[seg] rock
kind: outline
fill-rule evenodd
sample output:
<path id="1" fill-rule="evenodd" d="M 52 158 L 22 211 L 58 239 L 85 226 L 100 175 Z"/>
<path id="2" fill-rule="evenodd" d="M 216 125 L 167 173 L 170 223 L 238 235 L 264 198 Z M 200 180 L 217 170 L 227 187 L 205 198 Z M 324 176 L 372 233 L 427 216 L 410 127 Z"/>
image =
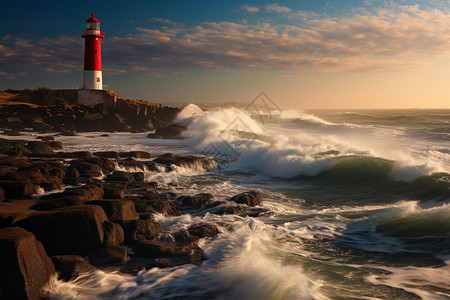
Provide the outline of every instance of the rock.
<path id="1" fill-rule="evenodd" d="M 104 199 L 124 199 L 125 197 L 125 193 L 124 189 L 120 187 L 115 187 L 107 186 L 105 187 L 104 188 Z"/>
<path id="2" fill-rule="evenodd" d="M 123 225 L 125 236 L 125 242 L 128 243 L 133 242 L 139 240 L 151 240 L 157 238 L 159 234 L 163 232 L 162 226 L 159 223 L 148 220 L 144 220 L 136 219 L 137 220 L 125 221 Z"/>
<path id="3" fill-rule="evenodd" d="M 73 152 L 58 152 L 58 155 L 63 158 L 85 158 L 92 157 L 92 153 L 88 151 L 77 151 Z"/>
<path id="4" fill-rule="evenodd" d="M 163 200 L 158 198 L 152 198 L 154 199 L 149 199 L 147 200 L 143 203 L 141 203 L 151 207 L 154 211 L 155 212 L 160 213 L 164 215 L 178 215 L 178 210 L 174 207 L 167 200 Z"/>
<path id="5" fill-rule="evenodd" d="M 180 124 L 173 123 L 166 127 L 157 128 L 155 134 L 150 134 L 146 137 L 153 138 L 174 139 L 182 139 L 182 133 L 187 130 L 187 126 Z"/>
<path id="6" fill-rule="evenodd" d="M 22 135 L 19 130 L 15 130 L 11 129 L 13 130 L 6 130 L 2 133 L 5 135 L 10 136 L 20 136 Z"/>
<path id="7" fill-rule="evenodd" d="M 63 279 L 61 280 L 68 281 L 74 279 L 83 274 L 89 273 L 95 270 L 95 267 L 84 260 L 83 257 L 76 255 L 59 255 L 51 257 L 52 261 L 58 274 L 58 279 Z"/>
<path id="8" fill-rule="evenodd" d="M 188 227 L 188 232 L 192 235 L 196 236 L 200 238 L 209 237 L 213 237 L 219 234 L 219 231 L 216 225 L 209 223 L 201 222 L 199 223 L 195 223 Z"/>
<path id="9" fill-rule="evenodd" d="M 234 196 L 229 200 L 238 203 L 245 204 L 249 206 L 254 206 L 258 205 L 263 202 L 259 192 L 255 191 L 249 191 Z"/>
<path id="10" fill-rule="evenodd" d="M 30 150 L 32 153 L 39 154 L 45 154 L 54 153 L 55 148 L 48 142 L 38 141 L 30 141 L 26 146 L 26 148 Z"/>
<path id="11" fill-rule="evenodd" d="M 107 176 L 105 180 L 107 181 L 114 182 L 132 182 L 134 181 L 134 177 L 132 173 L 125 172 L 121 171 L 116 171 Z"/>
<path id="12" fill-rule="evenodd" d="M 76 169 L 79 172 L 80 176 L 92 178 L 102 177 L 103 168 L 99 165 L 96 163 L 92 163 L 84 161 L 80 161 L 76 160 L 70 163 L 71 167 Z"/>
<path id="13" fill-rule="evenodd" d="M 192 206 L 198 209 L 205 207 L 207 203 L 211 201 L 214 197 L 212 194 L 208 193 L 201 193 L 194 196 L 186 196 L 184 195 L 177 198 L 176 201 L 180 206 Z"/>
<path id="14" fill-rule="evenodd" d="M 101 207 L 94 205 L 81 205 L 55 209 L 49 211 L 39 212 L 13 224 L 13 225 L 27 229 L 35 235 L 38 240 L 42 242 L 46 250 L 49 255 L 72 254 L 80 255 L 84 256 L 103 245 L 104 239 L 103 223 L 107 220 L 107 216 Z"/>
<path id="15" fill-rule="evenodd" d="M 257 217 L 263 215 L 272 215 L 273 213 L 273 212 L 267 209 L 260 207 L 247 207 L 242 211 L 237 214 L 242 217 Z"/>
<path id="16" fill-rule="evenodd" d="M 53 136 L 39 136 L 35 138 L 38 139 L 39 139 L 45 142 L 55 141 L 53 140 L 55 140 Z"/>
<path id="17" fill-rule="evenodd" d="M 0 278 L 0 299 L 41 299 L 41 289 L 47 282 L 55 270 L 51 260 L 47 255 L 41 242 L 37 241 L 33 234 L 21 228 L 16 227 L 0 228 L 0 255 L 1 259 Z"/>
<path id="18" fill-rule="evenodd" d="M 64 191 L 59 193 L 55 193 L 51 194 L 41 197 L 41 201 L 35 204 L 31 209 L 42 210 L 46 210 L 82 204 L 92 200 L 98 200 L 103 199 L 104 192 L 103 188 L 99 185 L 95 184 L 89 184 L 79 187 L 73 188 L 69 188 Z"/>
<path id="19" fill-rule="evenodd" d="M 9 181 L 0 181 L 0 186 L 4 191 L 6 200 L 7 199 L 20 199 L 29 198 L 33 195 L 37 193 L 39 189 L 39 186 L 34 184 L 34 183 L 27 181 L 11 181 L 7 180 Z"/>
<path id="20" fill-rule="evenodd" d="M 120 265 L 125 263 L 127 258 L 127 247 L 120 245 L 106 245 L 106 246 L 97 250 L 89 255 L 89 262 L 96 266 L 116 265 Z"/>
<path id="21" fill-rule="evenodd" d="M 167 236 L 161 240 L 167 240 L 175 242 L 177 245 L 185 247 L 185 246 L 189 247 L 193 247 L 198 245 L 198 243 L 199 237 L 192 235 L 188 232 L 188 230 L 183 228 L 177 231 L 173 232 L 167 237 Z"/>
<path id="22" fill-rule="evenodd" d="M 213 214 L 223 215 L 224 214 L 237 214 L 244 210 L 244 205 L 231 205 L 224 203 L 222 203 L 217 201 L 217 202 L 219 205 L 209 208 L 208 209 L 209 212 Z M 212 204 L 214 205 L 217 203 L 213 202 Z"/>
<path id="23" fill-rule="evenodd" d="M 180 196 L 175 200 L 178 205 L 183 206 L 193 206 L 193 197 L 189 195 L 184 195 Z"/>
<path id="24" fill-rule="evenodd" d="M 187 168 L 200 171 L 207 170 L 211 170 L 218 166 L 218 162 L 215 160 L 197 156 L 182 156 L 176 155 L 169 153 L 162 155 L 157 158 L 153 160 L 154 162 L 168 166 L 175 165 L 180 167 Z"/>
<path id="25" fill-rule="evenodd" d="M 115 222 L 120 222 L 130 220 L 138 219 L 139 215 L 136 212 L 135 207 L 133 202 L 129 200 L 113 199 L 106 199 L 104 200 L 98 200 L 89 202 L 89 204 L 101 206 L 107 215 L 109 220 Z"/>
<path id="26" fill-rule="evenodd" d="M 5 199 L 5 194 L 4 189 L 0 187 L 0 201 L 4 201 Z"/>
<path id="27" fill-rule="evenodd" d="M 184 254 L 173 257 L 169 257 L 159 258 L 155 259 L 155 266 L 161 268 L 166 268 L 173 267 L 189 263 L 196 264 L 200 264 L 203 259 L 204 261 L 204 253 L 202 249 L 198 247 L 195 247 L 190 249 Z"/>
<path id="28" fill-rule="evenodd" d="M 127 264 L 122 265 L 120 269 L 120 272 L 135 275 L 142 270 L 146 269 L 150 269 L 150 268 L 155 266 L 154 262 L 155 261 L 151 259 L 139 258 L 131 258 L 130 260 L 125 263 Z"/>
<path id="29" fill-rule="evenodd" d="M 139 170 L 144 171 L 148 170 L 151 171 L 156 171 L 155 163 L 151 161 L 138 161 L 132 158 L 127 158 L 129 159 L 120 160 L 115 163 L 117 163 L 119 167 L 135 170 Z"/>
<path id="30" fill-rule="evenodd" d="M 120 152 L 119 155 L 122 158 L 131 158 L 129 157 L 138 158 L 150 158 L 152 157 L 150 153 L 143 151 L 130 151 L 128 152 Z"/>
<path id="31" fill-rule="evenodd" d="M 110 158 L 113 158 L 118 159 L 120 157 L 118 152 L 114 151 L 105 151 L 101 152 L 97 152 L 93 153 L 94 156 Z"/>
<path id="32" fill-rule="evenodd" d="M 136 257 L 147 258 L 173 257 L 180 255 L 188 254 L 192 248 L 186 247 L 181 246 L 176 243 L 171 241 L 167 241 L 153 240 L 151 241 L 147 240 L 137 241 L 134 248 Z"/>
<path id="33" fill-rule="evenodd" d="M 110 221 L 106 221 L 103 223 L 104 239 L 104 244 L 109 245 L 115 245 L 120 244 L 124 242 L 124 231 L 121 225 Z"/>

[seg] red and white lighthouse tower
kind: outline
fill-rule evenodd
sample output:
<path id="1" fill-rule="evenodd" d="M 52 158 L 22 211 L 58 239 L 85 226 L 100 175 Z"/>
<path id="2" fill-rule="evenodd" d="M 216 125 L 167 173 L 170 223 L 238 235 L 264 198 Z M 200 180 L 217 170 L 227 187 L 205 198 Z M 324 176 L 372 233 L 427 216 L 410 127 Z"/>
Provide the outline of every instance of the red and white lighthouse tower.
<path id="1" fill-rule="evenodd" d="M 93 16 L 86 21 L 86 29 L 82 31 L 81 35 L 85 40 L 84 72 L 83 77 L 83 88 L 86 89 L 103 90 L 102 77 L 101 50 L 101 41 L 104 37 L 104 32 L 100 30 L 100 21 L 96 19 L 94 14 L 91 15 Z"/>

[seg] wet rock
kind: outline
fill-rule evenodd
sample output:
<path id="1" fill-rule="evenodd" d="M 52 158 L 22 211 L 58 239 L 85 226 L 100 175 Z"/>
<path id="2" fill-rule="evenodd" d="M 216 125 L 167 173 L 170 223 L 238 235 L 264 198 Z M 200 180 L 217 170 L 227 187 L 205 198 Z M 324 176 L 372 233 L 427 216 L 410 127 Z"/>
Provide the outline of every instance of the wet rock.
<path id="1" fill-rule="evenodd" d="M 117 159 L 119 158 L 119 153 L 115 151 L 104 151 L 100 152 L 96 152 L 92 154 L 95 156 L 100 157 L 112 158 Z"/>
<path id="2" fill-rule="evenodd" d="M 89 202 L 89 204 L 101 206 L 107 215 L 109 220 L 115 222 L 122 222 L 124 221 L 138 219 L 139 215 L 136 212 L 135 207 L 133 202 L 128 200 L 114 199 L 106 199 L 104 200 L 98 200 Z"/>
<path id="3" fill-rule="evenodd" d="M 186 131 L 187 130 L 187 126 L 180 124 L 173 123 L 168 126 L 159 128 L 157 128 L 155 134 L 150 134 L 146 137 L 151 138 L 174 139 L 182 139 L 182 133 Z"/>
<path id="4" fill-rule="evenodd" d="M 200 264 L 203 259 L 204 261 L 204 253 L 202 249 L 198 247 L 196 247 L 189 249 L 186 253 L 173 257 L 169 257 L 159 258 L 155 259 L 155 266 L 161 268 L 168 268 L 177 266 L 190 263 L 193 264 Z"/>
<path id="5" fill-rule="evenodd" d="M 214 207 L 208 209 L 209 212 L 213 214 L 223 215 L 224 214 L 237 214 L 244 210 L 244 206 L 242 205 L 233 205 L 221 203 L 221 204 Z"/>
<path id="6" fill-rule="evenodd" d="M 104 240 L 103 223 L 107 220 L 107 216 L 101 207 L 94 205 L 79 205 L 40 212 L 29 216 L 13 224 L 15 226 L 21 227 L 33 233 L 38 240 L 42 242 L 46 250 L 49 255 L 70 254 L 80 255 L 84 256 L 98 248 L 103 244 Z"/>
<path id="7" fill-rule="evenodd" d="M 127 247 L 120 245 L 106 245 L 106 246 L 97 250 L 89 255 L 89 261 L 95 266 L 103 266 L 120 265 L 125 263 L 127 258 Z"/>
<path id="8" fill-rule="evenodd" d="M 129 243 L 140 240 L 152 240 L 158 237 L 163 231 L 162 227 L 159 223 L 148 220 L 135 219 L 137 220 L 125 221 L 123 225 L 125 236 L 125 243 Z"/>
<path id="9" fill-rule="evenodd" d="M 88 151 L 77 151 L 73 152 L 58 152 L 59 157 L 64 158 L 85 158 L 92 157 L 92 153 Z"/>
<path id="10" fill-rule="evenodd" d="M 26 146 L 26 148 L 30 150 L 32 153 L 39 154 L 47 154 L 54 153 L 54 150 L 60 148 L 56 148 L 51 145 L 50 142 L 36 141 L 30 141 Z"/>
<path id="11" fill-rule="evenodd" d="M 55 270 L 52 262 L 47 255 L 41 242 L 37 241 L 33 234 L 21 228 L 16 227 L 0 228 L 0 257 L 1 261 L 0 276 L 0 297 L 3 299 L 41 299 L 41 289 L 47 282 Z"/>
<path id="12" fill-rule="evenodd" d="M 249 191 L 234 196 L 229 200 L 238 203 L 245 204 L 249 206 L 254 206 L 258 205 L 263 202 L 259 192 L 255 191 Z"/>
<path id="13" fill-rule="evenodd" d="M 115 163 L 117 163 L 119 167 L 136 170 L 149 171 L 157 171 L 157 167 L 156 169 L 155 164 L 153 161 L 139 161 L 135 160 L 132 158 L 127 158 L 129 159 L 120 160 Z"/>
<path id="14" fill-rule="evenodd" d="M 136 158 L 150 158 L 152 157 L 150 153 L 143 151 L 130 151 L 128 152 L 120 152 L 119 155 L 122 158 L 131 158 L 129 157 Z"/>
<path id="15" fill-rule="evenodd" d="M 183 196 L 179 196 L 175 201 L 179 206 L 184 206 L 184 207 L 188 206 L 193 206 L 193 197 L 189 195 L 181 195 Z"/>
<path id="16" fill-rule="evenodd" d="M 143 258 L 131 258 L 130 260 L 125 263 L 127 264 L 122 265 L 120 269 L 120 272 L 135 275 L 140 271 L 144 269 L 150 269 L 150 268 L 155 266 L 154 261 L 155 260 Z"/>
<path id="17" fill-rule="evenodd" d="M 209 223 L 202 222 L 198 223 L 195 223 L 188 227 L 188 232 L 192 235 L 199 237 L 197 238 L 213 237 L 219 234 L 219 231 L 216 225 Z"/>
<path id="18" fill-rule="evenodd" d="M 187 247 L 179 246 L 176 242 L 166 241 L 153 240 L 151 241 L 138 241 L 134 248 L 136 257 L 145 258 L 149 258 L 154 259 L 168 257 L 185 257 L 187 262 L 194 263 L 198 263 L 202 260 L 203 256 L 203 251 L 198 247 Z"/>
<path id="19" fill-rule="evenodd" d="M 4 189 L 0 187 L 0 201 L 4 201 L 5 199 L 5 193 Z"/>
<path id="20" fill-rule="evenodd" d="M 109 245 L 115 245 L 120 244 L 124 242 L 124 231 L 121 225 L 110 221 L 106 221 L 103 223 L 104 239 L 104 244 Z"/>
<path id="21" fill-rule="evenodd" d="M 84 260 L 82 256 L 76 255 L 59 255 L 51 257 L 53 263 L 58 274 L 58 279 L 62 280 L 67 281 L 74 279 L 83 274 L 89 273 L 95 270 L 95 267 Z"/>
<path id="22" fill-rule="evenodd" d="M 168 166 L 175 165 L 179 167 L 187 168 L 200 171 L 205 170 L 210 170 L 218 166 L 218 164 L 215 160 L 197 156 L 182 156 L 176 155 L 169 153 L 162 155 L 157 158 L 153 160 L 154 162 Z"/>
<path id="23" fill-rule="evenodd" d="M 160 213 L 164 215 L 178 215 L 178 211 L 171 203 L 166 200 L 163 200 L 159 198 L 152 198 L 140 203 L 152 207 L 155 212 Z"/>
<path id="24" fill-rule="evenodd" d="M 5 181 L 0 181 L 0 187 L 4 190 L 6 199 L 20 199 L 29 198 L 33 195 L 37 193 L 39 190 L 39 186 L 29 181 L 13 181 L 7 180 Z"/>
<path id="25" fill-rule="evenodd" d="M 72 161 L 70 164 L 71 167 L 76 169 L 79 172 L 80 176 L 92 178 L 102 177 L 103 168 L 96 163 L 92 163 L 84 161 L 80 161 L 76 160 L 78 161 Z"/>
<path id="26" fill-rule="evenodd" d="M 273 213 L 272 211 L 259 207 L 247 207 L 249 208 L 245 208 L 243 211 L 239 212 L 239 216 L 244 217 L 256 217 L 264 215 L 272 215 Z"/>
<path id="27" fill-rule="evenodd" d="M 116 171 L 107 176 L 105 180 L 107 181 L 114 182 L 132 182 L 134 181 L 134 177 L 132 173 L 125 172 L 121 171 Z"/>
<path id="28" fill-rule="evenodd" d="M 55 141 L 53 140 L 55 140 L 53 136 L 39 136 L 35 138 L 38 139 L 39 139 L 45 142 Z"/>
<path id="29" fill-rule="evenodd" d="M 124 199 L 125 197 L 125 192 L 123 187 L 107 186 L 105 186 L 104 189 L 104 199 Z"/>
<path id="30" fill-rule="evenodd" d="M 206 206 L 207 204 L 208 203 L 214 199 L 214 195 L 213 195 L 210 193 L 202 193 L 195 195 L 192 200 L 193 200 L 193 206 L 198 209 L 200 209 Z"/>

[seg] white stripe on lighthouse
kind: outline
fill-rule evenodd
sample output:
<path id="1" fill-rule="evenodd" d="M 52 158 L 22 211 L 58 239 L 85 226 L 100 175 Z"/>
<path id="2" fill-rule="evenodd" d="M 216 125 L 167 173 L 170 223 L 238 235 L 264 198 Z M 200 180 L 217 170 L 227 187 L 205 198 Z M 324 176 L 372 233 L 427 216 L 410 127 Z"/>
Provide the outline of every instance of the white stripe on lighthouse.
<path id="1" fill-rule="evenodd" d="M 92 70 L 84 70 L 83 83 L 83 88 L 86 89 L 90 89 L 101 90 L 103 89 L 102 78 L 102 71 Z"/>

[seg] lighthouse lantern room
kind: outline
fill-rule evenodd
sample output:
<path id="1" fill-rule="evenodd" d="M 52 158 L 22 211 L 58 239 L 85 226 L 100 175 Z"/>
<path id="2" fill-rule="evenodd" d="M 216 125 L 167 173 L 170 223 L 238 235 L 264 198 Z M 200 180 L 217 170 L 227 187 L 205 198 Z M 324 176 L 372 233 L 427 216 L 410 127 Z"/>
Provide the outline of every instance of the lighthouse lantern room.
<path id="1" fill-rule="evenodd" d="M 86 29 L 82 31 L 81 35 L 85 40 L 84 70 L 83 79 L 83 89 L 103 90 L 102 75 L 101 52 L 101 41 L 104 37 L 104 32 L 100 30 L 100 21 L 96 19 L 94 14 L 91 15 L 93 16 L 86 21 Z"/>

